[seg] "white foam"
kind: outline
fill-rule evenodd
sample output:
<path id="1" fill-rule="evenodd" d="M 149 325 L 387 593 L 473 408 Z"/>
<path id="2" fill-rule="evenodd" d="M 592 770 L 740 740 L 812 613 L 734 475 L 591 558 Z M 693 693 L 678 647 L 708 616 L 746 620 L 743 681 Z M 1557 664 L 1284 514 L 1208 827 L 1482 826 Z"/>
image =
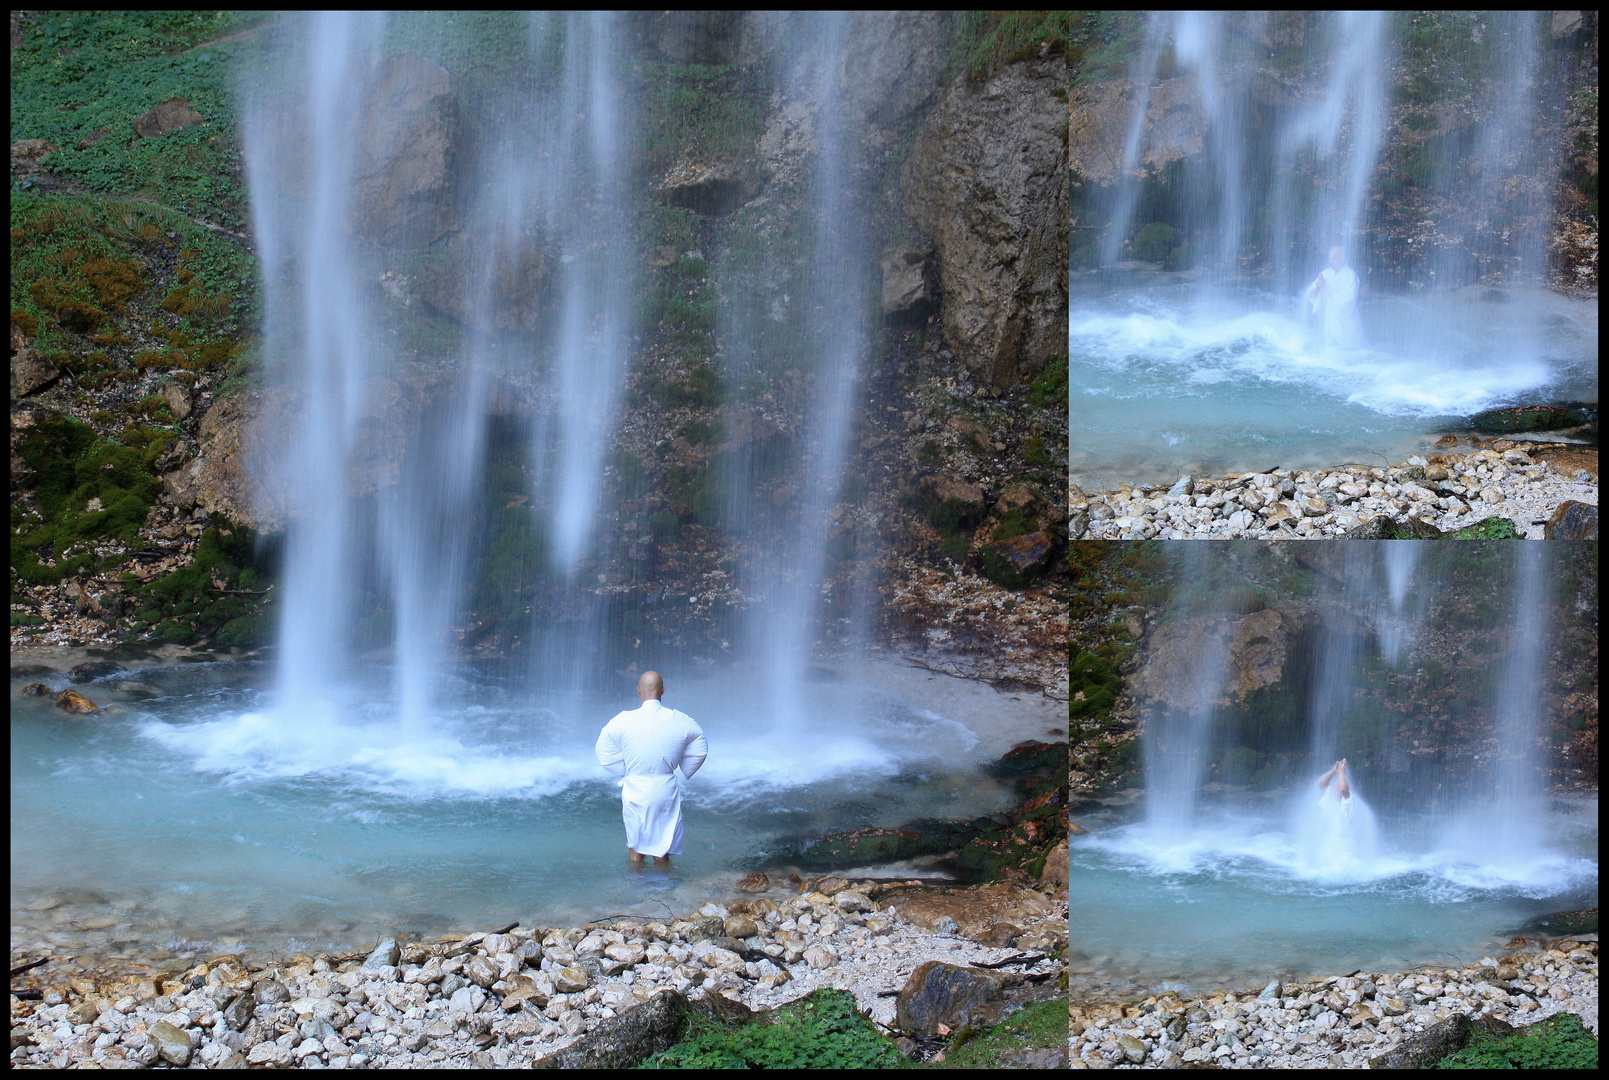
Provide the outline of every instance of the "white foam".
<path id="1" fill-rule="evenodd" d="M 1426 850 L 1414 850 L 1382 841 L 1373 811 L 1354 788 L 1350 815 L 1342 816 L 1336 799 L 1316 800 L 1306 791 L 1290 804 L 1283 821 L 1232 813 L 1204 814 L 1197 826 L 1168 832 L 1140 822 L 1082 838 L 1079 844 L 1103 853 L 1132 872 L 1168 877 L 1202 874 L 1218 878 L 1261 882 L 1264 888 L 1369 890 L 1386 883 L 1405 889 L 1430 902 L 1462 901 L 1479 892 L 1497 892 L 1539 897 L 1555 895 L 1597 876 L 1596 862 L 1541 846 L 1522 854 L 1438 838 Z"/>
<path id="2" fill-rule="evenodd" d="M 1120 315 L 1101 312 L 1077 312 L 1069 322 L 1075 354 L 1142 381 L 1160 380 L 1204 389 L 1221 385 L 1299 385 L 1323 395 L 1385 415 L 1423 418 L 1473 413 L 1552 383 L 1559 375 L 1547 361 L 1510 352 L 1500 358 L 1487 358 L 1483 343 L 1471 340 L 1471 330 L 1448 327 L 1443 341 L 1402 340 L 1406 334 L 1382 334 L 1406 347 L 1345 350 L 1320 346 L 1299 320 L 1270 311 L 1239 311 L 1228 305 L 1185 312 L 1163 308 Z"/>

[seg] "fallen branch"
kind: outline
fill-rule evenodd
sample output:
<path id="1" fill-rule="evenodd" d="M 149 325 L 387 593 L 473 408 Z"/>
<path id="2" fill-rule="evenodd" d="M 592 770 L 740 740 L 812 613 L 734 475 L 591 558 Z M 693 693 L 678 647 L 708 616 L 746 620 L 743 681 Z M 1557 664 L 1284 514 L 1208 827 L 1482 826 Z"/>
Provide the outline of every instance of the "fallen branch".
<path id="1" fill-rule="evenodd" d="M 269 590 L 252 590 L 222 589 L 210 587 L 206 590 L 225 595 L 266 595 Z"/>
<path id="2" fill-rule="evenodd" d="M 11 969 L 11 977 L 15 977 L 32 969 L 40 966 L 49 962 L 52 958 L 48 956 L 22 966 Z"/>
<path id="3" fill-rule="evenodd" d="M 1016 963 L 1032 963 L 1050 958 L 1045 955 L 1021 955 L 997 961 L 988 963 L 979 963 L 972 966 L 989 969 L 996 969 Z"/>

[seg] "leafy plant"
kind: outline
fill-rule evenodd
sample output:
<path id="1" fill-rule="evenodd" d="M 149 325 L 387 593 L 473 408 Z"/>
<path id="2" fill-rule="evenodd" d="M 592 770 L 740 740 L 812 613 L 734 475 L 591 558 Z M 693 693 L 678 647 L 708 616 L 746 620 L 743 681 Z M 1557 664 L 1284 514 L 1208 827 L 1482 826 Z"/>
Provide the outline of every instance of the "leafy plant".
<path id="1" fill-rule="evenodd" d="M 868 1018 L 858 1013 L 853 995 L 843 990 L 820 990 L 734 1029 L 695 1019 L 693 1033 L 675 1046 L 643 1062 L 642 1069 L 690 1069 L 795 1068 L 828 1069 L 900 1067 L 904 1062 L 897 1051 Z"/>
<path id="2" fill-rule="evenodd" d="M 1560 1013 L 1541 1023 L 1501 1038 L 1477 1037 L 1472 1043 L 1434 1065 L 1440 1069 L 1573 1069 L 1596 1070 L 1598 1066 L 1598 1042 L 1575 1013 Z"/>

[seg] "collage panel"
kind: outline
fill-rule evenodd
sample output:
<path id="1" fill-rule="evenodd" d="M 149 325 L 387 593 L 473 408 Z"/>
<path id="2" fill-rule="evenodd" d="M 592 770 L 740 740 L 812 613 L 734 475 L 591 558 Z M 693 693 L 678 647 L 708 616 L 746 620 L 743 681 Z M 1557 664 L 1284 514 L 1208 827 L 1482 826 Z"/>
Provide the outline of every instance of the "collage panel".
<path id="1" fill-rule="evenodd" d="M 1067 105 L 1070 11 L 155 11 L 11 12 L 11 1062 L 16 1068 L 1063 1067 L 1067 1065 Z"/>
<path id="2" fill-rule="evenodd" d="M 1071 1054 L 1090 1067 L 1424 1067 L 1484 1034 L 1539 1024 L 1547 1046 L 1535 1060 L 1563 1062 L 1596 1047 L 1598 574 L 1596 543 L 1367 541 L 1321 544 L 1078 541 L 1073 544 L 1070 883 Z M 1459 1061 L 1524 1060 L 1529 1040 L 1466 1052 Z"/>
<path id="3" fill-rule="evenodd" d="M 1070 449 L 1073 535 L 1092 539 L 1405 538 L 1441 535 L 1581 539 L 1595 534 L 1597 494 L 1596 17 L 1590 12 L 1115 12 L 1083 15 L 1092 28 L 1070 87 Z"/>

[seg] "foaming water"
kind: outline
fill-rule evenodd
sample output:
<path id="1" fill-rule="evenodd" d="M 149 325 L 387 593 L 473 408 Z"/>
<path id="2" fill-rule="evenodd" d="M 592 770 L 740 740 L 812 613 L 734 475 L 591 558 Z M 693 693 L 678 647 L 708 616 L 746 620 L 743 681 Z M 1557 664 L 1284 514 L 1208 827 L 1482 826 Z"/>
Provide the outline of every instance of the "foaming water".
<path id="1" fill-rule="evenodd" d="M 1486 409 L 1508 404 L 1596 396 L 1596 316 L 1567 301 L 1525 295 L 1507 303 L 1484 302 L 1471 291 L 1423 297 L 1365 297 L 1363 316 L 1371 347 L 1349 350 L 1325 346 L 1315 327 L 1296 314 L 1293 299 L 1250 291 L 1219 290 L 1204 298 L 1185 283 L 1163 280 L 1073 297 L 1070 324 L 1075 479 L 1098 486 L 1119 482 L 1156 482 L 1189 472 L 1331 465 L 1360 460 L 1375 463 L 1425 442 L 1424 436 Z"/>
<path id="2" fill-rule="evenodd" d="M 1544 820 L 1549 842 L 1523 853 L 1492 848 L 1490 815 L 1478 812 L 1450 824 L 1420 817 L 1382 817 L 1354 790 L 1350 814 L 1342 818 L 1335 800 L 1306 791 L 1256 807 L 1221 804 L 1206 809 L 1190 830 L 1159 830 L 1142 821 L 1073 838 L 1071 904 L 1082 913 L 1072 945 L 1086 956 L 1103 953 L 1105 975 L 1156 987 L 1166 978 L 1187 987 L 1247 983 L 1269 974 L 1401 969 L 1417 964 L 1468 959 L 1501 946 L 1513 930 L 1541 912 L 1596 904 L 1596 800 L 1554 803 Z"/>
<path id="3" fill-rule="evenodd" d="M 688 838 L 671 874 L 632 875 L 625 867 L 618 789 L 597 764 L 593 746 L 601 725 L 632 701 L 596 696 L 536 701 L 492 677 L 457 671 L 443 683 L 454 704 L 417 729 L 395 724 L 394 673 L 377 667 L 359 682 L 377 691 L 286 722 L 260 664 L 197 664 L 143 669 L 136 676 L 162 693 L 152 700 L 119 693 L 115 679 L 90 688 L 96 699 L 116 706 L 103 723 L 88 726 L 63 717 L 45 700 L 21 698 L 12 727 L 12 897 L 14 916 L 39 919 L 18 907 L 64 889 L 88 890 L 118 906 L 113 934 L 144 943 L 237 941 L 266 948 L 360 947 L 380 932 L 431 932 L 533 920 L 548 925 L 623 913 L 657 917 L 727 891 L 734 874 L 763 860 L 778 840 L 925 817 L 970 818 L 1006 808 L 1012 792 L 978 768 L 1014 741 L 1046 731 L 1058 703 L 1014 702 L 987 687 L 874 665 L 804 685 L 797 705 L 812 721 L 785 735 L 773 733 L 745 703 L 760 700 L 756 674 L 726 672 L 701 679 L 670 674 L 668 701 L 699 719 L 711 742 L 710 762 L 683 789 Z"/>

